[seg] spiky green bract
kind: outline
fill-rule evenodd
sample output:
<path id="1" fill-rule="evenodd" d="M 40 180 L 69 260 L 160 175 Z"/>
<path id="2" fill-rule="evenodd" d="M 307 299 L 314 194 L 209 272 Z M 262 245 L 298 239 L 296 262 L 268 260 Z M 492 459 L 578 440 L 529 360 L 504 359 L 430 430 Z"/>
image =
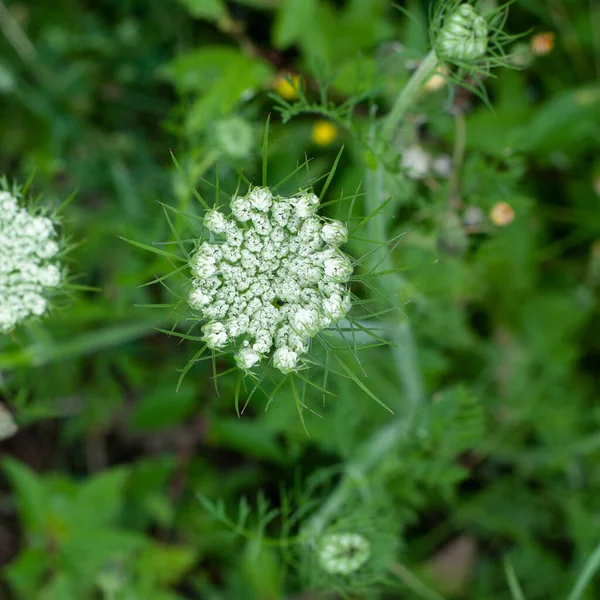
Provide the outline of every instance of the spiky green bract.
<path id="1" fill-rule="evenodd" d="M 314 412 L 307 404 L 307 389 L 315 390 L 324 398 L 336 396 L 330 389 L 335 377 L 350 379 L 366 394 L 386 408 L 386 404 L 370 390 L 364 378 L 357 350 L 392 343 L 380 321 L 386 311 L 375 312 L 369 301 L 358 297 L 372 288 L 372 278 L 384 275 L 375 269 L 365 273 L 366 260 L 380 255 L 387 256 L 396 246 L 359 238 L 359 232 L 378 213 L 357 217 L 353 213 L 359 193 L 324 202 L 323 197 L 332 180 L 341 155 L 341 150 L 331 171 L 317 179 L 310 180 L 294 193 L 281 194 L 278 190 L 296 174 L 308 168 L 308 161 L 274 186 L 255 186 L 240 173 L 240 183 L 245 180 L 247 186 L 229 195 L 222 190 L 216 173 L 214 205 L 210 205 L 196 189 L 192 191 L 201 204 L 201 213 L 193 215 L 162 205 L 174 239 L 170 249 L 125 240 L 168 261 L 176 268 L 169 274 L 160 273 L 151 283 L 159 283 L 178 298 L 174 303 L 158 305 L 170 309 L 174 320 L 173 328 L 161 331 L 201 344 L 183 370 L 180 381 L 198 361 L 212 360 L 215 384 L 222 375 L 238 371 L 234 402 L 240 415 L 257 392 L 266 397 L 268 406 L 284 386 L 293 399 L 303 425 L 305 409 Z M 357 260 L 342 249 L 356 244 L 370 247 L 368 253 Z M 220 357 L 232 357 L 236 366 L 220 372 L 215 361 Z M 191 231 L 184 234 L 175 226 L 176 221 Z M 268 173 L 266 167 L 261 170 L 264 183 Z M 322 375 L 313 373 L 312 369 L 321 369 Z M 334 208 L 336 219 L 328 215 Z"/>
<path id="2" fill-rule="evenodd" d="M 68 285 L 63 260 L 68 245 L 63 233 L 57 210 L 52 209 L 42 204 L 39 198 L 32 198 L 27 195 L 27 186 L 22 188 L 16 184 L 10 185 L 5 176 L 0 181 L 0 334 L 10 332 L 19 325 L 46 315 L 56 303 L 56 299 Z"/>

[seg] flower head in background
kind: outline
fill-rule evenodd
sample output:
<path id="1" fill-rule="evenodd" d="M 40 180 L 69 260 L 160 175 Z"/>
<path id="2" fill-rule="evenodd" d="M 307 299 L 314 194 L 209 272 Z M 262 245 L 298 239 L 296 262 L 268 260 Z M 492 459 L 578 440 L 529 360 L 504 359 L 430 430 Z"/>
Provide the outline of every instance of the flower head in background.
<path id="1" fill-rule="evenodd" d="M 545 32 L 534 35 L 532 38 L 530 44 L 531 49 L 534 55 L 539 56 L 544 56 L 548 54 L 553 50 L 555 42 L 555 34 L 552 32 Z"/>
<path id="2" fill-rule="evenodd" d="M 0 442 L 11 437 L 18 431 L 18 427 L 14 420 L 12 415 L 4 405 L 0 402 Z"/>
<path id="3" fill-rule="evenodd" d="M 328 146 L 336 140 L 337 136 L 337 128 L 332 122 L 322 119 L 320 119 L 314 123 L 311 135 L 312 141 L 319 146 Z"/>
<path id="4" fill-rule="evenodd" d="M 334 591 L 346 598 L 348 592 L 361 593 L 360 597 L 370 597 L 369 592 L 388 577 L 390 567 L 396 559 L 399 546 L 401 527 L 395 510 L 386 491 L 380 488 L 380 493 L 372 497 L 351 493 L 335 512 L 327 517 L 321 512 L 322 505 L 317 504 L 315 512 L 306 516 L 301 524 L 299 536 L 299 559 L 300 574 L 310 589 Z"/>
<path id="5" fill-rule="evenodd" d="M 505 202 L 497 202 L 492 208 L 490 212 L 490 218 L 493 224 L 497 226 L 501 227 L 505 226 L 509 224 L 514 220 L 515 216 L 515 211 L 509 203 Z"/>
<path id="6" fill-rule="evenodd" d="M 363 564 L 367 562 L 370 556 L 370 543 L 364 536 L 354 533 L 333 533 L 323 537 L 320 542 L 319 551 L 319 562 L 322 568 L 328 572 L 334 574 L 348 575 L 353 572 L 361 568 Z"/>
<path id="7" fill-rule="evenodd" d="M 311 338 L 346 315 L 351 305 L 348 283 L 353 270 L 352 261 L 338 248 L 347 241 L 347 228 L 339 221 L 325 219 L 317 215 L 320 200 L 311 192 L 301 192 L 291 197 L 275 196 L 268 187 L 254 187 L 244 196 L 234 196 L 230 204 L 231 215 L 227 215 L 215 209 L 208 211 L 203 224 L 212 234 L 214 242 L 201 242 L 191 261 L 192 283 L 189 304 L 207 323 L 202 327 L 203 339 L 211 350 L 232 349 L 238 366 L 247 372 L 268 357 L 275 368 L 286 374 L 300 368 L 303 355 L 308 351 Z"/>
<path id="8" fill-rule="evenodd" d="M 21 195 L 16 188 L 9 192 L 5 183 L 0 189 L 0 333 L 8 333 L 16 326 L 30 318 L 43 316 L 49 309 L 50 297 L 60 285 L 63 278 L 59 257 L 62 249 L 56 223 L 49 217 L 38 211 L 29 210 L 21 205 Z"/>
<path id="9" fill-rule="evenodd" d="M 297 74 L 284 74 L 277 75 L 273 83 L 274 90 L 283 98 L 287 100 L 296 100 L 299 96 L 298 91 L 301 89 L 302 83 L 301 77 Z"/>
<path id="10" fill-rule="evenodd" d="M 234 115 L 216 121 L 211 127 L 209 131 L 209 142 L 216 150 L 225 154 L 235 159 L 242 159 L 247 158 L 251 155 L 255 145 L 255 134 L 254 127 L 251 122 L 238 115 Z"/>

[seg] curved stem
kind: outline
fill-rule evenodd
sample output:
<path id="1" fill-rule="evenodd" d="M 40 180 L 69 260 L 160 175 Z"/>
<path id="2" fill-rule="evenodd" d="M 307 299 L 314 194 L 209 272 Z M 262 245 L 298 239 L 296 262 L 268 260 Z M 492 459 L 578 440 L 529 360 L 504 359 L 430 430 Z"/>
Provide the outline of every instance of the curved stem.
<path id="1" fill-rule="evenodd" d="M 384 123 L 382 132 L 384 140 L 389 142 L 393 136 L 394 132 L 407 109 L 414 100 L 422 85 L 436 68 L 439 62 L 434 50 L 431 50 L 426 56 L 412 76 L 407 84 L 397 98 L 396 101 Z"/>

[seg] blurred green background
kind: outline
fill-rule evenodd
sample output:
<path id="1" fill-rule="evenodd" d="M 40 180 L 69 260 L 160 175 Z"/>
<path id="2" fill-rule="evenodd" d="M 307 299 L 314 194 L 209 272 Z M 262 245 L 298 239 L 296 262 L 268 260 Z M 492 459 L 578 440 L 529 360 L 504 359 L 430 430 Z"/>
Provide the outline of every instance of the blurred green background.
<path id="1" fill-rule="evenodd" d="M 427 3 L 378 0 L 57 0 L 53 2 L 0 0 L 0 173 L 23 182 L 34 173 L 33 190 L 52 202 L 78 192 L 65 213 L 67 231 L 79 244 L 71 254 L 70 272 L 100 291 L 76 293 L 66 308 L 0 341 L 0 398 L 19 424 L 19 433 L 0 444 L 3 458 L 0 480 L 0 599 L 121 600 L 332 598 L 514 599 L 503 559 L 508 557 L 527 599 L 565 598 L 600 539 L 600 315 L 598 309 L 600 269 L 600 7 L 590 0 L 519 0 L 511 6 L 505 31 L 523 35 L 508 46 L 509 64 L 484 81 L 490 101 L 438 79 L 427 83 L 401 125 L 384 184 L 389 236 L 405 233 L 393 253 L 394 264 L 407 266 L 396 322 L 411 331 L 411 344 L 396 351 L 370 349 L 361 357 L 370 388 L 397 411 L 393 418 L 347 380 L 331 382 L 338 397 L 305 417 L 310 437 L 303 430 L 290 392 L 282 392 L 265 413 L 266 399 L 257 392 L 242 419 L 235 416 L 234 381 L 224 376 L 217 395 L 210 362 L 195 365 L 176 394 L 179 372 L 198 348 L 154 330 L 169 325 L 166 312 L 137 306 L 171 301 L 166 288 L 138 286 L 172 270 L 167 260 L 126 245 L 118 235 L 147 244 L 173 239 L 159 202 L 198 212 L 194 198 L 171 161 L 172 150 L 193 184 L 209 195 L 217 163 L 222 187 L 235 191 L 238 166 L 253 181 L 259 181 L 262 131 L 270 113 L 269 171 L 276 182 L 310 156 L 312 178 L 327 173 L 343 143 L 346 148 L 330 189 L 331 198 L 355 191 L 365 176 L 365 150 L 355 132 L 365 131 L 374 114 L 385 114 L 429 47 Z M 370 589 L 340 590 L 319 578 L 308 558 L 260 541 L 263 534 L 276 538 L 285 530 L 259 510 L 264 503 L 283 511 L 282 488 L 297 514 L 296 526 L 327 498 L 344 472 L 390 419 L 401 419 L 413 394 L 424 404 L 424 418 L 358 482 L 383 501 L 374 531 L 396 542 L 386 576 Z M 296 101 L 288 76 L 319 109 L 288 111 L 285 125 L 272 94 Z M 236 536 L 215 505 L 235 514 L 246 496 L 251 509 L 249 536 Z M 351 130 L 335 106 L 356 105 Z M 319 105 L 319 90 L 328 87 L 331 107 Z M 600 598 L 598 581 L 580 597 Z M 342 509 L 368 519 L 361 505 Z M 307 499 L 310 477 L 322 477 Z M 221 373 L 233 366 L 224 359 L 216 366 Z"/>

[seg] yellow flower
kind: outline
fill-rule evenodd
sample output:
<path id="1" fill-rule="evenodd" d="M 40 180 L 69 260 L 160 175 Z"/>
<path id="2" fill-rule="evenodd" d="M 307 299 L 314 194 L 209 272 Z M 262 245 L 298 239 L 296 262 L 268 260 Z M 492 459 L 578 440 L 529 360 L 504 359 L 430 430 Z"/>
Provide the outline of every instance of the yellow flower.
<path id="1" fill-rule="evenodd" d="M 554 46 L 555 34 L 552 32 L 545 32 L 535 35 L 531 40 L 531 49 L 533 53 L 538 56 L 542 56 L 548 54 L 553 50 Z"/>
<path id="2" fill-rule="evenodd" d="M 337 137 L 337 129 L 335 125 L 328 121 L 324 120 L 319 120 L 314 123 L 312 131 L 312 139 L 317 145 L 324 146 L 330 145 Z"/>
<path id="3" fill-rule="evenodd" d="M 506 202 L 497 202 L 492 208 L 490 212 L 490 217 L 492 222 L 497 226 L 506 226 L 514 220 L 515 214 L 514 210 L 511 205 Z"/>
<path id="4" fill-rule="evenodd" d="M 287 100 L 294 100 L 298 98 L 298 91 L 301 85 L 301 77 L 297 74 L 284 74 L 276 76 L 273 86 L 276 92 L 283 98 Z"/>

